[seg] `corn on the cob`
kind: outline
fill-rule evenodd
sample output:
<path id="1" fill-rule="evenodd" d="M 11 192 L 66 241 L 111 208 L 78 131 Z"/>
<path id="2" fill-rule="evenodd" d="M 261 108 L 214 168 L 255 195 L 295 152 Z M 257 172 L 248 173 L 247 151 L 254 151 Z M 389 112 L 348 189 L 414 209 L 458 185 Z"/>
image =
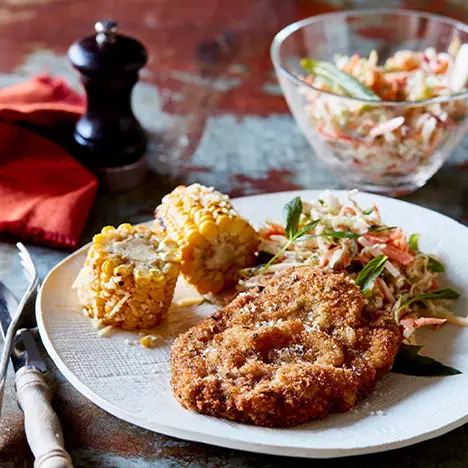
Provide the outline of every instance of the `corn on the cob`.
<path id="1" fill-rule="evenodd" d="M 155 231 L 177 242 L 182 252 L 182 274 L 189 283 L 195 286 L 199 293 L 204 294 L 209 292 L 217 293 L 237 283 L 239 270 L 253 265 L 255 260 L 254 254 L 258 246 L 258 236 L 253 227 L 234 210 L 228 196 L 199 184 L 194 184 L 188 187 L 180 186 L 163 198 L 162 203 L 155 211 Z"/>
<path id="2" fill-rule="evenodd" d="M 74 284 L 80 301 L 87 314 L 105 325 L 112 325 L 126 329 L 151 328 L 163 321 L 172 300 L 177 279 L 180 269 L 181 253 L 175 242 L 168 240 L 162 241 L 148 228 L 144 226 L 133 227 L 129 224 L 124 224 L 116 228 L 110 226 L 103 228 L 101 233 L 94 236 L 85 263 Z"/>

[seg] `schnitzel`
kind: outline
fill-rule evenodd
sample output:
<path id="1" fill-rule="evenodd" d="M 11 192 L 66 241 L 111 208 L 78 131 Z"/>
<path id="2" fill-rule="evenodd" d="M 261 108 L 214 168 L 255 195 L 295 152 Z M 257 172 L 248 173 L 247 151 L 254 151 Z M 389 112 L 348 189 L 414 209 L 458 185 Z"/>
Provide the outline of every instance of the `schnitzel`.
<path id="1" fill-rule="evenodd" d="M 240 294 L 226 306 L 176 339 L 171 349 L 172 387 L 175 398 L 186 408 L 200 413 L 256 425 L 272 427 L 293 426 L 310 420 L 323 418 L 333 412 L 344 412 L 353 407 L 361 396 L 372 391 L 377 378 L 390 370 L 402 339 L 401 331 L 391 316 L 383 313 L 371 315 L 365 310 L 366 300 L 360 289 L 343 275 L 304 266 L 288 268 L 265 280 L 261 285 Z"/>

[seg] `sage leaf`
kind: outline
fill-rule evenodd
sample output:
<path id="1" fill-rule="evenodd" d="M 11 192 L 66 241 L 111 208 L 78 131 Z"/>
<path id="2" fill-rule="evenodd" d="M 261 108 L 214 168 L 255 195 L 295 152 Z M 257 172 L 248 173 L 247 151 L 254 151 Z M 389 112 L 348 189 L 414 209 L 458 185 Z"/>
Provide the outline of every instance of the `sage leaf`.
<path id="1" fill-rule="evenodd" d="M 320 220 L 313 221 L 305 225 L 299 230 L 299 222 L 303 207 L 300 197 L 296 197 L 286 204 L 283 210 L 285 229 L 285 234 L 288 240 L 285 244 L 263 267 L 262 272 L 263 272 L 273 263 L 284 254 L 289 247 L 295 242 L 316 227 Z"/>
<path id="2" fill-rule="evenodd" d="M 403 309 L 415 302 L 423 300 L 438 300 L 442 299 L 455 300 L 459 298 L 460 294 L 456 291 L 450 288 L 445 288 L 447 289 L 442 289 L 428 293 L 417 295 L 413 297 L 404 303 L 400 305 L 399 310 Z"/>
<path id="3" fill-rule="evenodd" d="M 362 291 L 366 291 L 372 287 L 374 282 L 380 275 L 383 271 L 388 257 L 383 255 L 378 255 L 370 261 L 367 264 L 361 271 L 358 275 L 355 281 L 356 285 L 361 287 Z"/>
<path id="4" fill-rule="evenodd" d="M 377 95 L 369 88 L 353 76 L 340 70 L 334 65 L 328 62 L 323 61 L 310 58 L 305 58 L 301 60 L 301 65 L 307 73 L 324 78 L 338 85 L 350 96 L 362 99 L 381 101 L 380 97 Z"/>
<path id="5" fill-rule="evenodd" d="M 290 240 L 297 234 L 299 223 L 300 217 L 302 213 L 303 205 L 300 197 L 296 197 L 286 204 L 283 211 L 286 237 Z"/>
<path id="6" fill-rule="evenodd" d="M 328 237 L 334 239 L 341 239 L 343 238 L 356 239 L 362 236 L 361 235 L 354 233 L 350 231 L 327 231 L 316 235 L 310 236 L 307 238 Z"/>
<path id="7" fill-rule="evenodd" d="M 298 231 L 294 237 L 294 240 L 297 240 L 307 234 L 316 227 L 320 220 L 316 220 L 305 225 Z"/>
<path id="8" fill-rule="evenodd" d="M 461 374 L 461 372 L 453 367 L 447 366 L 432 358 L 418 355 L 423 346 L 418 346 L 403 344 L 401 344 L 392 368 L 392 372 L 408 375 L 419 376 L 445 376 Z"/>
<path id="9" fill-rule="evenodd" d="M 434 272 L 445 272 L 445 268 L 443 264 L 438 261 L 438 260 L 431 256 L 428 256 L 428 262 L 427 267 L 429 271 Z"/>
<path id="10" fill-rule="evenodd" d="M 396 226 L 378 226 L 374 225 L 369 228 L 370 233 L 371 232 L 379 232 L 389 230 L 393 230 L 397 228 Z"/>

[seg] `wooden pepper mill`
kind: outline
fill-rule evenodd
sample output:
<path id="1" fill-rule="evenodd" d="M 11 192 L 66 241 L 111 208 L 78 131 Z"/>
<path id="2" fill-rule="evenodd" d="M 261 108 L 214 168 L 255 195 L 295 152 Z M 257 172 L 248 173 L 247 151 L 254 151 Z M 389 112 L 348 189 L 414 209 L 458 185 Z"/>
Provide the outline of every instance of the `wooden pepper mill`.
<path id="1" fill-rule="evenodd" d="M 128 190 L 138 185 L 144 178 L 146 170 L 144 155 L 146 148 L 146 136 L 142 127 L 135 117 L 131 105 L 131 96 L 133 88 L 138 80 L 139 70 L 147 63 L 147 54 L 143 45 L 133 38 L 119 34 L 117 22 L 109 21 L 99 21 L 95 25 L 96 34 L 74 42 L 67 53 L 72 65 L 81 73 L 81 79 L 87 94 L 87 110 L 77 123 L 74 132 L 74 139 L 77 145 L 76 156 L 83 164 L 98 175 L 102 188 L 111 192 Z"/>

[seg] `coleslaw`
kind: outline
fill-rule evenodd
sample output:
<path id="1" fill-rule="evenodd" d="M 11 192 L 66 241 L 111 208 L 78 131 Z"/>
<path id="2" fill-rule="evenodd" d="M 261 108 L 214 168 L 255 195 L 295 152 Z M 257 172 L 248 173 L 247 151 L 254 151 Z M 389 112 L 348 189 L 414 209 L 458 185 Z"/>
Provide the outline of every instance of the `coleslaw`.
<path id="1" fill-rule="evenodd" d="M 354 199 L 357 189 L 347 193 L 342 203 L 329 191 L 325 191 L 317 200 L 309 202 L 301 201 L 301 212 L 298 224 L 298 233 L 294 241 L 288 239 L 287 226 L 268 221 L 259 231 L 260 241 L 259 251 L 270 257 L 268 262 L 256 267 L 243 270 L 241 285 L 245 288 L 254 287 L 267 275 L 291 266 L 308 265 L 345 273 L 357 284 L 361 286 L 368 301 L 367 312 L 378 313 L 384 310 L 392 313 L 396 320 L 404 329 L 404 337 L 412 343 L 414 330 L 423 326 L 441 327 L 445 322 L 468 327 L 468 318 L 456 316 L 447 309 L 450 299 L 456 299 L 459 294 L 450 289 L 439 289 L 439 275 L 445 271 L 444 266 L 436 256 L 418 251 L 418 235 L 414 234 L 408 238 L 400 227 L 383 224 L 377 205 L 362 209 Z M 364 273 L 377 263 L 380 269 L 375 269 L 375 278 Z"/>
<path id="2" fill-rule="evenodd" d="M 421 167 L 432 165 L 431 158 L 435 151 L 451 138 L 467 115 L 467 102 L 464 98 L 450 99 L 446 98 L 466 91 L 468 50 L 468 44 L 460 44 L 459 39 L 454 39 L 446 52 L 438 52 L 433 48 L 428 48 L 421 52 L 417 51 L 403 50 L 397 52 L 380 65 L 377 52 L 373 50 L 368 57 L 336 55 L 334 59 L 335 65 L 310 59 L 303 59 L 302 63 L 307 75 L 299 78 L 316 89 L 301 87 L 299 91 L 304 95 L 307 115 L 320 137 L 325 140 L 340 161 L 349 163 L 372 180 L 378 181 L 381 177 L 400 177 L 417 172 Z M 345 95 L 353 96 L 345 82 L 338 79 L 340 73 L 356 81 L 355 88 L 367 88 L 370 101 L 365 102 L 341 98 Z M 381 105 L 378 101 L 406 102 L 406 106 Z M 314 72 L 314 67 L 307 67 L 315 62 L 325 68 L 324 73 Z M 434 98 L 440 98 L 433 101 L 425 102 Z"/>

